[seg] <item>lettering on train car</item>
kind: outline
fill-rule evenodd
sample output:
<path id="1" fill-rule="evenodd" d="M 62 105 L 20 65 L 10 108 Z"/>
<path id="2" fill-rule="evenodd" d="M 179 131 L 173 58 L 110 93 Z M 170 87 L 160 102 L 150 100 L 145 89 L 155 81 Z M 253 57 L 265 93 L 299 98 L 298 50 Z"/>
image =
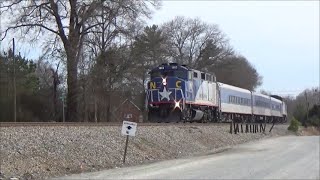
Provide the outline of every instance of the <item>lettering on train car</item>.
<path id="1" fill-rule="evenodd" d="M 156 83 L 154 82 L 150 82 L 150 89 L 156 89 Z"/>

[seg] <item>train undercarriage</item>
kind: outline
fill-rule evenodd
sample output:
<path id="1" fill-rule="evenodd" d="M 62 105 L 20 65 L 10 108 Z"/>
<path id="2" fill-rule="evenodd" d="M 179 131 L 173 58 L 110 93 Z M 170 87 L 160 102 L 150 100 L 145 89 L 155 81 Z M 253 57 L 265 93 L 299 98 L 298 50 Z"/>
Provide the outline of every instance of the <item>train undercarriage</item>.
<path id="1" fill-rule="evenodd" d="M 162 123 L 162 122 L 169 123 L 176 122 L 174 123 L 184 122 L 182 123 L 188 122 L 192 123 L 193 122 L 205 123 L 210 122 L 225 122 L 248 123 L 283 123 L 287 122 L 285 117 L 267 116 L 246 114 L 228 113 L 221 113 L 218 108 L 219 107 L 202 106 L 190 104 L 185 104 L 183 109 L 176 107 L 171 102 L 167 104 L 163 104 L 156 106 L 149 106 L 148 111 L 148 120 L 151 122 L 155 122 Z"/>
<path id="2" fill-rule="evenodd" d="M 203 123 L 212 122 L 218 122 L 220 116 L 219 114 L 218 107 L 203 106 L 199 106 L 190 104 L 185 104 L 183 107 L 185 108 L 175 107 L 175 104 L 167 103 L 169 104 L 163 104 L 156 106 L 150 106 L 148 109 L 148 118 L 150 122 L 168 122 L 166 123 L 173 122 L 184 122 L 182 123 L 188 122 L 192 123 L 193 122 L 199 122 Z"/>

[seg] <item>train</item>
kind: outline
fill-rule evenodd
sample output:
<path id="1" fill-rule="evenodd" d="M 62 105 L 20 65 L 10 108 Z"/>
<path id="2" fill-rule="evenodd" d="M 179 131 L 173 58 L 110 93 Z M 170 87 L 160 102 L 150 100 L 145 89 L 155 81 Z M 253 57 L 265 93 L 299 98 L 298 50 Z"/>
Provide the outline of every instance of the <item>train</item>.
<path id="1" fill-rule="evenodd" d="M 148 120 L 151 122 L 199 122 L 203 123 L 212 122 L 231 122 L 229 121 L 244 123 L 274 123 L 276 122 L 283 123 L 287 121 L 287 111 L 286 104 L 280 96 L 274 95 L 266 95 L 238 87 L 219 82 L 218 83 L 215 75 L 190 68 L 185 65 L 180 65 L 177 63 L 164 63 L 152 69 L 149 73 L 151 80 L 147 82 L 146 95 L 146 109 L 148 113 Z"/>

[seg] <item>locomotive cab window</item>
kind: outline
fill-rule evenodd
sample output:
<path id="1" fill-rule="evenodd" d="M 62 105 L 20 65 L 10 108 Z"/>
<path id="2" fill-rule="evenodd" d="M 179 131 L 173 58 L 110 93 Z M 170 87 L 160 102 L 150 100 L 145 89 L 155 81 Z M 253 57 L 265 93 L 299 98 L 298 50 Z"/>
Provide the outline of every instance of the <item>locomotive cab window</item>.
<path id="1" fill-rule="evenodd" d="M 183 79 L 187 79 L 187 71 L 175 70 L 173 72 L 173 76 Z"/>
<path id="2" fill-rule="evenodd" d="M 198 78 L 198 73 L 196 72 L 194 72 L 193 75 L 194 78 Z"/>
<path id="3" fill-rule="evenodd" d="M 151 74 L 151 79 L 158 77 L 161 77 L 161 72 L 159 71 L 153 71 L 149 74 Z"/>
<path id="4" fill-rule="evenodd" d="M 205 80 L 205 73 L 201 73 L 201 79 L 204 80 Z"/>

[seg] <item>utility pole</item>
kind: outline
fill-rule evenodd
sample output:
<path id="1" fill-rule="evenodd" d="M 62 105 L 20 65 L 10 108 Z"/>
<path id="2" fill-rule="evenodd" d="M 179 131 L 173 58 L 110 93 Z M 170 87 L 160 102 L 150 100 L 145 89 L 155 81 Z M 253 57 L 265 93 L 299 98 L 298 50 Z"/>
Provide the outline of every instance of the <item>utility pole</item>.
<path id="1" fill-rule="evenodd" d="M 316 89 L 315 90 L 316 94 L 318 91 L 319 96 L 318 94 L 318 104 L 320 107 L 320 86 Z"/>
<path id="2" fill-rule="evenodd" d="M 14 122 L 16 122 L 16 79 L 15 64 L 15 42 L 13 37 L 13 83 L 14 99 Z"/>

